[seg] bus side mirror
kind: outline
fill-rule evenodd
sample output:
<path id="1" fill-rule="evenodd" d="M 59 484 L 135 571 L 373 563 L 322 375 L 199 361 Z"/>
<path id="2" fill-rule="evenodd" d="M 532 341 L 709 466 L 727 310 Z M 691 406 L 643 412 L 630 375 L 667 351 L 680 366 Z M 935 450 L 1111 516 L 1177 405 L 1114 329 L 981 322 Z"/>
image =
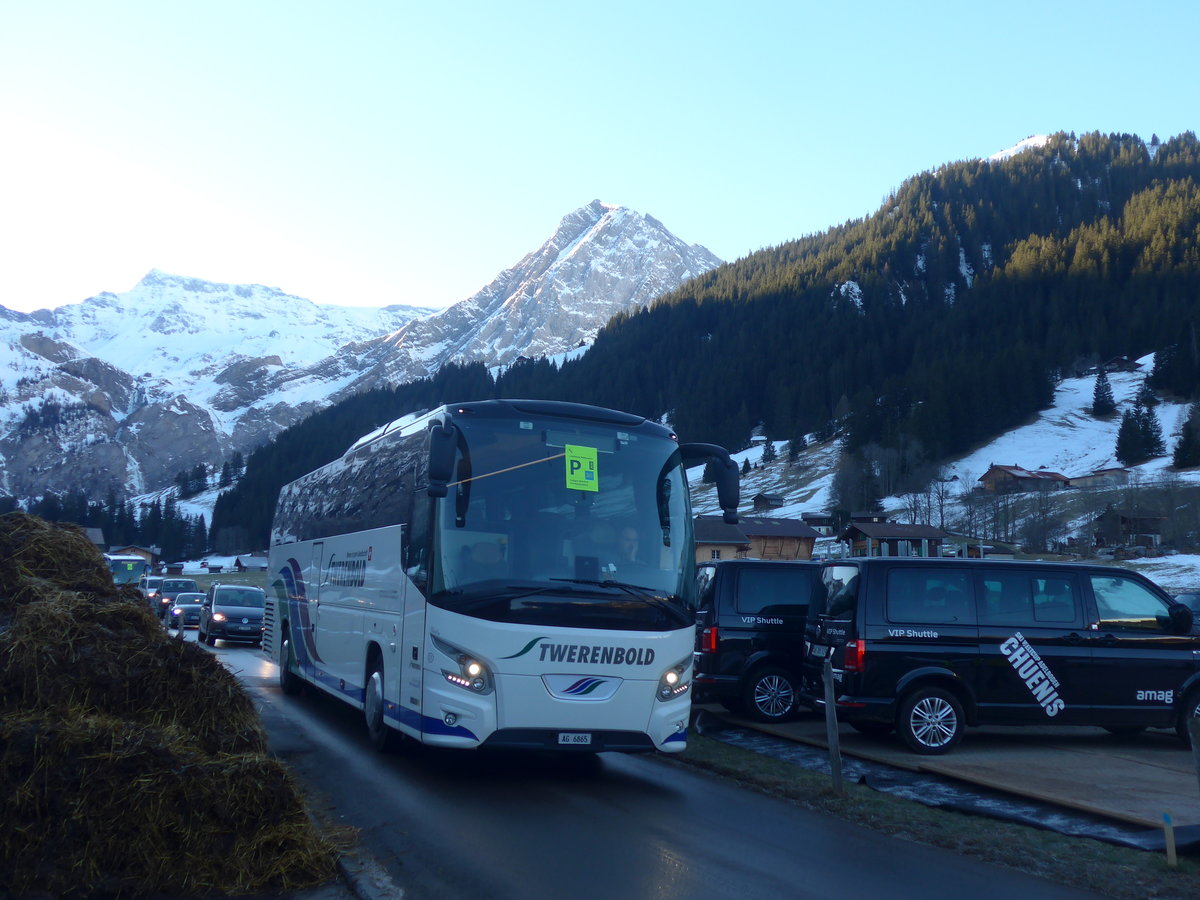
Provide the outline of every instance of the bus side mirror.
<path id="1" fill-rule="evenodd" d="M 737 524 L 738 520 L 737 508 L 740 501 L 740 471 L 729 455 L 728 451 L 718 445 L 699 443 L 690 443 L 679 446 L 685 467 L 703 461 L 713 463 L 711 471 L 715 478 L 718 495 L 718 502 L 722 509 L 724 523 Z"/>
<path id="2" fill-rule="evenodd" d="M 457 443 L 457 428 L 452 424 L 431 426 L 429 433 L 429 451 L 428 472 L 429 478 L 428 493 L 430 497 L 438 498 L 447 496 L 447 485 L 453 474 L 453 467 Z"/>

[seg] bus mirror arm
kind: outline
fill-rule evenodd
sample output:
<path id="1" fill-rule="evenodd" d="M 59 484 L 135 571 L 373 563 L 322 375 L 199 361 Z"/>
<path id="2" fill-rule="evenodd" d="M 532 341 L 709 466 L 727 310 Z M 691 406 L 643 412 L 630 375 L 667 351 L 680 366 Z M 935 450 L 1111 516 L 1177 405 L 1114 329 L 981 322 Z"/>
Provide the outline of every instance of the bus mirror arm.
<path id="1" fill-rule="evenodd" d="M 738 520 L 737 508 L 740 501 L 740 473 L 738 467 L 731 458 L 727 450 L 717 445 L 701 443 L 688 443 L 680 446 L 680 452 L 686 468 L 691 463 L 711 460 L 713 464 L 711 470 L 716 481 L 719 505 L 722 509 L 724 522 L 728 524 L 737 524 Z"/>
<path id="2" fill-rule="evenodd" d="M 428 493 L 430 497 L 440 498 L 447 496 L 447 484 L 452 477 L 454 460 L 458 439 L 458 429 L 452 424 L 434 424 L 429 431 L 429 453 L 428 470 L 429 480 Z"/>

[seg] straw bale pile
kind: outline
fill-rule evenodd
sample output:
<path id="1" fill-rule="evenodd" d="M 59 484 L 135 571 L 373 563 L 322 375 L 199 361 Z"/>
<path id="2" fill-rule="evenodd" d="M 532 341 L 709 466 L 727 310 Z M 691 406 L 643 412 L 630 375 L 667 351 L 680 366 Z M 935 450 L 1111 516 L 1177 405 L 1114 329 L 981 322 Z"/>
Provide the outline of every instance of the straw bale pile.
<path id="1" fill-rule="evenodd" d="M 77 526 L 50 523 L 22 513 L 0 515 L 0 826 L 0 897 L 215 896 L 266 890 L 293 890 L 333 878 L 335 849 L 309 822 L 300 793 L 285 768 L 265 754 L 265 737 L 251 699 L 214 656 L 195 644 L 168 636 L 135 588 L 115 588 L 102 556 Z"/>

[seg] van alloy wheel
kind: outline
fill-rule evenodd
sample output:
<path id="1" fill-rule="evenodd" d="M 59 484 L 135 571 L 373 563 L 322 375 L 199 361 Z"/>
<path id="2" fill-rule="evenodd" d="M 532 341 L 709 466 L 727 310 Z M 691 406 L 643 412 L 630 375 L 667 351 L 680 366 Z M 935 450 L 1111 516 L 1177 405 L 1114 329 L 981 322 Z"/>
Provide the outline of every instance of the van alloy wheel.
<path id="1" fill-rule="evenodd" d="M 743 704 L 749 716 L 759 721 L 770 722 L 784 721 L 792 717 L 796 711 L 797 701 L 797 686 L 794 678 L 788 671 L 775 667 L 767 667 L 756 672 L 747 680 L 743 693 Z"/>
<path id="2" fill-rule="evenodd" d="M 931 755 L 946 753 L 961 739 L 965 726 L 963 711 L 960 703 L 950 692 L 937 688 L 919 688 L 904 698 L 897 719 L 897 730 L 908 747 L 916 753 Z"/>

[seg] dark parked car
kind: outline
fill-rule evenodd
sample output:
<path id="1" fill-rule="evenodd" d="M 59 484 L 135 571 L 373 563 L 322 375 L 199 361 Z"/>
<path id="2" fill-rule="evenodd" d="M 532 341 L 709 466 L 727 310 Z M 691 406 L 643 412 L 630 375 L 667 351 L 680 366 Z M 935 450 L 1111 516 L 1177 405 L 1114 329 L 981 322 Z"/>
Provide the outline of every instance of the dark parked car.
<path id="1" fill-rule="evenodd" d="M 177 595 L 186 592 L 200 592 L 199 584 L 193 579 L 187 578 L 169 578 L 163 578 L 157 593 L 159 604 L 158 614 L 165 623 L 168 619 L 171 607 Z"/>
<path id="2" fill-rule="evenodd" d="M 261 646 L 263 638 L 263 619 L 265 603 L 265 593 L 263 589 L 251 586 L 227 584 L 214 584 L 208 591 L 201 606 L 198 627 L 198 639 L 213 647 L 218 639 L 231 642 L 246 642 Z"/>
<path id="3" fill-rule="evenodd" d="M 946 753 L 959 741 L 968 725 L 1098 725 L 1115 734 L 1134 734 L 1147 727 L 1174 728 L 1186 742 L 1190 718 L 1200 715 L 1200 631 L 1188 610 L 1139 573 L 1109 566 L 1021 561 L 957 560 L 855 557 L 826 563 L 822 573 L 825 590 L 814 593 L 806 635 L 811 645 L 805 668 L 805 690 L 822 706 L 824 660 L 830 660 L 838 715 L 862 733 L 882 735 L 894 730 L 912 751 L 924 754 Z"/>
<path id="4" fill-rule="evenodd" d="M 138 587 L 142 594 L 146 599 L 150 610 L 161 617 L 161 601 L 159 595 L 164 579 L 160 576 L 153 576 L 145 575 L 139 581 Z"/>
<path id="5" fill-rule="evenodd" d="M 201 606 L 206 594 L 199 592 L 182 592 L 177 595 L 170 607 L 168 627 L 174 629 L 182 629 L 188 627 L 198 627 Z"/>
<path id="6" fill-rule="evenodd" d="M 820 587 L 820 564 L 811 562 L 740 559 L 700 564 L 697 568 L 698 599 L 694 686 L 696 702 L 716 700 L 729 709 L 762 721 L 783 721 L 795 715 L 799 701 L 804 655 L 804 630 L 811 594 Z"/>

